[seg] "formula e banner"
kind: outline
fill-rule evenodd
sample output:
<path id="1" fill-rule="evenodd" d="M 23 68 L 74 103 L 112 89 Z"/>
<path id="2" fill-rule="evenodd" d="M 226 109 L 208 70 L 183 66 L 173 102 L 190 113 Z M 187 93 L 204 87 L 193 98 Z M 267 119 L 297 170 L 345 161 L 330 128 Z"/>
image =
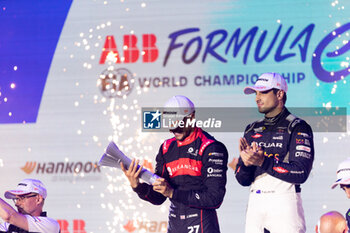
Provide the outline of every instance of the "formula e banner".
<path id="1" fill-rule="evenodd" d="M 30 177 L 43 180 L 49 190 L 45 206 L 50 216 L 60 220 L 62 232 L 166 232 L 168 203 L 159 207 L 140 200 L 131 188 L 120 170 L 99 167 L 97 163 L 109 142 L 113 140 L 127 156 L 145 161 L 145 167 L 154 171 L 156 153 L 161 143 L 173 135 L 168 132 L 148 132 L 142 130 L 144 110 L 162 107 L 172 95 L 185 95 L 193 101 L 196 107 L 207 109 L 221 108 L 226 109 L 256 108 L 255 95 L 243 95 L 243 88 L 254 83 L 262 72 L 278 72 L 286 79 L 288 86 L 286 106 L 293 112 L 293 108 L 327 108 L 342 109 L 342 115 L 337 122 L 341 129 L 336 131 L 322 130 L 315 133 L 315 160 L 312 173 L 303 187 L 302 193 L 308 232 L 312 232 L 320 214 L 332 209 L 346 213 L 346 199 L 341 190 L 330 190 L 338 163 L 350 155 L 344 148 L 349 144 L 349 121 L 350 33 L 349 2 L 344 0 L 328 1 L 282 1 L 266 0 L 204 1 L 64 0 L 60 1 L 5 1 L 0 3 L 0 136 L 0 161 L 1 183 L 0 194 L 16 185 L 21 179 Z M 238 184 L 234 177 L 233 170 L 229 167 L 226 198 L 218 212 L 222 232 L 230 232 L 234 228 L 243 233 L 248 190 Z M 238 140 L 247 124 L 251 123 L 250 118 L 231 119 L 242 129 L 214 131 L 214 136 L 225 144 L 229 151 L 229 161 L 238 156 Z M 309 114 L 306 121 L 313 121 Z"/>

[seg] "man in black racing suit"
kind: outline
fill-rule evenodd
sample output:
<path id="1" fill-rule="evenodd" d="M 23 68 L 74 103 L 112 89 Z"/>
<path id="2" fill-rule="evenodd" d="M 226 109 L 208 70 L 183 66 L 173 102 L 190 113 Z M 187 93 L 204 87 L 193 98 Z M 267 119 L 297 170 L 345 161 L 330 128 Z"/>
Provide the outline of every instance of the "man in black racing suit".
<path id="1" fill-rule="evenodd" d="M 265 118 L 255 122 L 247 126 L 244 134 L 244 138 L 240 138 L 240 157 L 236 169 L 236 178 L 241 185 L 246 186 L 250 186 L 250 193 L 248 206 L 246 216 L 246 222 L 245 233 L 260 233 L 266 232 L 277 233 L 303 233 L 306 231 L 304 215 L 300 193 L 301 190 L 300 185 L 306 181 L 312 168 L 314 158 L 313 135 L 311 127 L 304 121 L 291 114 L 284 105 L 286 100 L 287 85 L 283 77 L 276 73 L 266 73 L 261 75 L 254 86 L 245 89 L 245 94 L 256 93 L 256 100 L 259 112 L 265 114 Z"/>
<path id="2" fill-rule="evenodd" d="M 168 233 L 220 233 L 216 210 L 222 203 L 225 193 L 226 177 L 228 153 L 226 147 L 221 143 L 217 141 L 210 135 L 199 128 L 195 127 L 178 127 L 170 130 L 175 137 L 167 140 L 162 144 L 156 157 L 156 166 L 155 173 L 163 178 L 158 179 L 151 185 L 139 182 L 139 174 L 142 168 L 137 169 L 138 161 L 133 160 L 128 170 L 125 169 L 121 163 L 122 169 L 128 178 L 133 189 L 138 195 L 142 199 L 156 205 L 160 205 L 169 197 L 171 204 L 169 212 Z M 177 108 L 185 115 L 184 122 L 194 119 L 194 105 L 186 96 L 174 96 L 166 103 L 166 107 Z"/>

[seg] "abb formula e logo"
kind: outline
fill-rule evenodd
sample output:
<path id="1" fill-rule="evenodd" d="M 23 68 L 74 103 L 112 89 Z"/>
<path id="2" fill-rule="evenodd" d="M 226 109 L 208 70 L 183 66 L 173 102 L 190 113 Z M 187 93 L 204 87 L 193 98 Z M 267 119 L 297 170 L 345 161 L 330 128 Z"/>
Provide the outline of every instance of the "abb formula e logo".
<path id="1" fill-rule="evenodd" d="M 244 35 L 240 27 L 228 30 L 222 29 L 217 29 L 203 35 L 203 33 L 199 27 L 193 27 L 181 29 L 170 33 L 168 37 L 169 42 L 163 62 L 163 66 L 166 66 L 174 51 L 181 49 L 181 56 L 179 56 L 184 64 L 190 64 L 200 59 L 203 64 L 210 58 L 222 63 L 227 63 L 232 59 L 242 59 L 243 66 L 247 64 L 249 56 L 253 62 L 258 63 L 262 62 L 270 57 L 277 63 L 291 59 L 298 59 L 301 63 L 305 63 L 308 57 L 310 41 L 316 25 L 311 23 L 307 25 L 299 31 L 295 31 L 296 26 L 290 25 L 287 31 L 283 30 L 284 25 L 280 24 L 275 32 L 270 32 L 256 26 L 247 29 Z M 156 62 L 159 54 L 159 50 L 156 45 L 157 39 L 156 34 L 142 34 L 142 50 L 138 46 L 138 37 L 135 35 L 123 35 L 123 58 L 120 55 L 113 35 L 107 35 L 99 63 L 104 65 L 108 58 L 117 64 L 121 63 L 134 63 L 139 60 L 140 54 L 144 63 Z M 330 45 L 336 41 L 342 34 L 346 34 L 350 29 L 350 22 L 333 30 L 320 41 L 312 54 L 311 65 L 314 73 L 318 79 L 324 82 L 333 82 L 343 79 L 350 74 L 350 69 L 347 67 L 338 71 L 329 71 L 324 68 L 328 65 L 321 59 L 324 54 L 329 59 L 340 57 L 350 50 L 350 43 L 346 43 L 334 51 L 328 52 Z M 274 34 L 272 41 L 265 41 L 266 34 Z M 298 77 L 298 82 L 304 79 L 305 75 Z M 270 45 L 267 50 L 262 48 L 270 42 Z M 240 56 L 240 51 L 244 51 L 244 56 Z"/>
<path id="2" fill-rule="evenodd" d="M 243 24 L 233 28 L 216 28 L 210 31 L 203 31 L 208 28 L 203 25 L 204 30 L 197 25 L 168 32 L 167 38 L 161 38 L 162 44 L 157 44 L 157 33 L 147 33 L 139 35 L 121 35 L 121 42 L 116 42 L 117 35 L 105 35 L 104 45 L 101 49 L 98 63 L 102 65 L 108 63 L 117 65 L 141 62 L 145 64 L 155 63 L 163 51 L 162 66 L 165 67 L 170 64 L 179 64 L 190 65 L 195 62 L 205 64 L 209 61 L 225 64 L 232 61 L 244 67 L 249 63 L 257 64 L 268 61 L 274 64 L 281 64 L 287 61 L 294 64 L 302 65 L 308 62 L 316 77 L 323 82 L 332 83 L 346 78 L 350 73 L 347 59 L 350 48 L 350 43 L 343 39 L 350 32 L 350 21 L 335 28 L 324 28 L 320 25 L 309 23 L 302 26 L 278 24 L 273 29 L 268 29 L 261 26 L 249 26 Z M 30 1 L 10 4 L 16 4 L 30 13 L 30 17 L 23 17 L 13 21 L 16 16 L 16 11 L 7 11 L 2 16 L 2 31 L 12 31 L 11 35 L 0 38 L 0 44 L 7 44 L 0 48 L 0 54 L 16 54 L 0 64 L 2 71 L 0 105 L 0 124 L 17 123 L 35 123 L 49 70 L 62 29 L 72 1 L 47 1 L 43 4 Z M 258 75 L 253 73 L 243 75 L 239 73 L 245 72 L 243 68 L 238 73 L 229 77 L 224 76 L 221 81 L 212 81 L 203 75 L 188 78 L 183 75 L 171 78 L 166 74 L 155 73 L 153 78 L 149 77 L 138 80 L 140 87 L 151 84 L 155 87 L 182 87 L 192 80 L 195 86 L 214 85 L 223 82 L 219 85 L 237 85 L 245 80 L 255 82 Z M 123 70 L 117 70 L 122 67 L 115 67 L 116 73 L 111 72 L 114 78 L 101 82 L 101 89 L 107 97 L 124 97 L 129 94 L 133 86 L 134 73 Z M 302 82 L 306 77 L 306 71 L 296 73 L 286 71 L 285 77 L 290 82 Z M 330 32 L 322 38 L 314 35 L 316 30 Z M 54 9 L 58 16 L 53 19 L 51 13 L 42 9 Z M 101 77 L 109 77 L 110 73 L 105 71 Z M 28 55 L 36 60 L 28 62 Z M 16 67 L 12 62 L 12 58 L 16 58 Z M 26 38 L 19 42 L 16 38 Z M 315 45 L 315 49 L 311 51 L 311 45 Z M 37 38 L 47 38 L 44 40 L 37 40 Z"/>
<path id="3" fill-rule="evenodd" d="M 153 34 L 142 34 L 142 50 L 138 46 L 138 37 L 135 35 L 124 35 L 123 37 L 122 56 L 119 51 L 113 35 L 110 35 L 106 37 L 99 62 L 102 65 L 107 62 L 115 64 L 126 63 L 134 63 L 138 61 L 141 56 L 142 58 L 142 63 L 149 63 L 154 62 L 157 60 L 159 52 L 156 46 L 156 36 Z M 98 80 L 97 84 L 103 96 L 110 98 L 118 97 L 122 98 L 130 94 L 133 88 L 135 81 L 133 73 L 125 68 L 115 68 L 114 66 L 110 66 L 102 72 Z"/>
<path id="4" fill-rule="evenodd" d="M 111 60 L 115 63 L 133 63 L 137 62 L 141 54 L 143 63 L 155 62 L 158 57 L 159 50 L 156 46 L 156 36 L 153 34 L 142 34 L 142 51 L 138 47 L 138 39 L 136 35 L 124 35 L 123 40 L 123 57 L 121 57 L 119 52 L 117 48 L 117 45 L 115 41 L 114 36 L 111 35 L 107 36 L 104 45 L 100 59 L 99 64 L 105 64 L 106 60 Z"/>

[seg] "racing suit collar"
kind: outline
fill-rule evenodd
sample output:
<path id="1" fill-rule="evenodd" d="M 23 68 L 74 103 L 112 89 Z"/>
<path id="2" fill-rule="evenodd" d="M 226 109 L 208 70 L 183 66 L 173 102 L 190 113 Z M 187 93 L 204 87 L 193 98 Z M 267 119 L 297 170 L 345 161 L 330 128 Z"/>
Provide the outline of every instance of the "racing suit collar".
<path id="1" fill-rule="evenodd" d="M 191 134 L 182 141 L 178 141 L 177 139 L 177 145 L 180 146 L 184 146 L 189 144 L 196 140 L 199 136 L 200 135 L 202 134 L 202 130 L 201 129 L 196 127 L 192 133 L 191 131 Z"/>
<path id="2" fill-rule="evenodd" d="M 280 120 L 282 116 L 284 116 L 290 112 L 285 108 L 287 107 L 284 107 L 281 112 L 277 115 L 273 117 L 265 117 L 264 120 L 265 124 L 268 125 L 274 125 Z"/>

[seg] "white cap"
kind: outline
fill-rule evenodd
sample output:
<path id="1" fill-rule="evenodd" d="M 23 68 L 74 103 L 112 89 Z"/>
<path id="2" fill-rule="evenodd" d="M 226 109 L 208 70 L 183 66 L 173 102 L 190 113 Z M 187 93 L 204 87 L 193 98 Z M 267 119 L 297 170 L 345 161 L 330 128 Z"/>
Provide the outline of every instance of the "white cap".
<path id="1" fill-rule="evenodd" d="M 186 97 L 181 95 L 176 95 L 169 99 L 165 104 L 163 112 L 163 117 L 167 118 L 171 118 L 172 122 L 177 122 L 181 121 L 187 116 L 191 114 L 195 111 L 195 107 L 192 101 Z M 172 129 L 177 128 L 174 125 L 170 125 L 169 128 Z"/>
<path id="2" fill-rule="evenodd" d="M 260 75 L 256 82 L 254 86 L 247 87 L 243 90 L 245 94 L 251 94 L 256 92 L 254 91 L 261 91 L 259 92 L 270 90 L 274 88 L 282 90 L 286 93 L 288 89 L 287 84 L 285 80 L 280 74 L 276 73 L 262 73 L 264 74 Z"/>
<path id="3" fill-rule="evenodd" d="M 4 197 L 10 199 L 16 198 L 17 195 L 22 195 L 32 193 L 36 193 L 40 195 L 45 199 L 47 196 L 47 191 L 44 185 L 40 180 L 32 179 L 24 179 L 18 184 L 16 189 L 14 190 L 10 190 L 5 192 Z"/>
<path id="4" fill-rule="evenodd" d="M 346 185 L 350 184 L 350 158 L 348 158 L 348 159 L 340 163 L 337 170 L 337 178 L 336 182 L 330 187 L 333 189 L 339 184 L 343 184 Z"/>

